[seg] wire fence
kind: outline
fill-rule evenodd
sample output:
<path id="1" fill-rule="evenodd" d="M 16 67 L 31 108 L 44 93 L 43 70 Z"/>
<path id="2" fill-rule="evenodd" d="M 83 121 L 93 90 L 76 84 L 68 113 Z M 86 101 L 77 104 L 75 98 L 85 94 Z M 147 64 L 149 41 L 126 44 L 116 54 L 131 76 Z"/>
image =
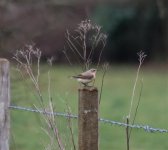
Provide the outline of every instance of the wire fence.
<path id="1" fill-rule="evenodd" d="M 141 125 L 135 124 L 131 125 L 133 124 L 128 124 L 121 122 L 116 121 L 102 118 L 99 118 L 99 121 L 106 124 L 110 125 L 114 125 L 122 127 L 127 127 L 135 129 L 142 129 L 146 132 L 155 133 L 168 133 L 168 130 L 166 129 L 154 128 L 148 125 Z M 42 110 L 30 108 L 19 106 L 12 105 L 8 107 L 11 109 L 25 111 L 36 113 L 44 114 L 49 115 L 53 115 L 62 117 L 67 118 L 79 119 L 78 118 L 78 116 L 73 114 L 64 113 L 60 112 L 50 112 Z"/>

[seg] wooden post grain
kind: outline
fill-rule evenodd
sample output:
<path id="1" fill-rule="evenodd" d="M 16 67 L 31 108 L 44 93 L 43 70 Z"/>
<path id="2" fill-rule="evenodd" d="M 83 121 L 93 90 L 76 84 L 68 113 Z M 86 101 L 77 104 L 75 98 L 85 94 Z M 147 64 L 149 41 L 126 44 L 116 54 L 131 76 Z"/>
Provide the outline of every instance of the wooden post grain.
<path id="1" fill-rule="evenodd" d="M 80 89 L 79 90 L 79 104 L 78 109 L 79 107 L 78 113 L 79 117 L 78 122 L 78 144 L 79 150 L 98 150 L 98 112 L 99 112 L 98 107 L 98 92 L 97 88 L 89 87 L 85 87 Z"/>
<path id="2" fill-rule="evenodd" d="M 10 131 L 9 133 L 10 127 L 10 118 L 9 114 L 8 107 L 10 103 L 10 87 L 9 70 L 9 61 L 5 59 L 0 59 L 0 150 L 9 150 L 9 143 Z"/>

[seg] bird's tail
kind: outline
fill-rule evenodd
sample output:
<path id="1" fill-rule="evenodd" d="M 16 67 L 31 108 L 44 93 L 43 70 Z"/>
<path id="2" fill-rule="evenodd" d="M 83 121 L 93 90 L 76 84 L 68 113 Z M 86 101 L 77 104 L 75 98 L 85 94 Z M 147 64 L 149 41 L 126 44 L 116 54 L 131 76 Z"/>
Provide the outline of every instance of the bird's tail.
<path id="1" fill-rule="evenodd" d="M 68 76 L 69 79 L 74 79 L 76 77 L 74 76 Z"/>

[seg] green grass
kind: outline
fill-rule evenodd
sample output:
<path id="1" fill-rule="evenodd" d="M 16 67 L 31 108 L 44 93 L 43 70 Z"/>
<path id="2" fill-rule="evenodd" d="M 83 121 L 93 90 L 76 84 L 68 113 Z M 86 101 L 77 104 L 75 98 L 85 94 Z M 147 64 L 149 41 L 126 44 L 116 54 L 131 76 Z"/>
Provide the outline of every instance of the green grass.
<path id="1" fill-rule="evenodd" d="M 163 128 L 167 128 L 168 124 L 167 116 L 168 112 L 168 84 L 166 67 L 162 69 L 158 68 L 152 69 L 148 66 L 141 70 L 140 79 L 143 77 L 143 90 L 136 121 L 137 124 L 146 124 L 154 127 Z M 111 66 L 105 78 L 101 103 L 100 108 L 100 117 L 117 121 L 125 122 L 125 118 L 128 114 L 130 105 L 130 101 L 137 68 L 132 66 Z M 45 125 L 40 115 L 29 112 L 25 112 L 16 110 L 11 110 L 11 150 L 41 150 L 49 143 L 48 138 L 42 129 Z M 66 108 L 66 100 L 72 109 L 72 113 L 77 114 L 78 106 L 78 83 L 75 81 L 68 78 L 69 75 L 73 75 L 74 71 L 79 72 L 79 68 L 72 68 L 65 66 L 54 66 L 51 71 L 52 87 L 51 94 L 53 98 L 53 102 L 55 107 L 55 111 L 65 112 Z M 11 82 L 12 104 L 23 106 L 32 107 L 34 104 L 38 106 L 38 97 L 28 77 L 22 79 L 12 66 L 11 73 Z M 134 129 L 132 132 L 130 147 L 133 150 L 156 150 L 160 149 L 164 150 L 168 150 L 168 141 L 167 143 L 168 134 L 152 133 L 148 133 L 141 130 Z M 111 150 L 109 149 L 121 150 L 126 149 L 126 140 L 125 129 L 121 127 L 100 123 L 100 150 Z M 57 121 L 60 133 L 63 140 L 66 145 L 66 149 L 69 150 L 72 148 L 69 136 L 69 130 L 67 126 L 67 120 L 58 116 Z M 47 75 L 48 67 L 44 65 L 41 70 L 40 83 L 41 90 L 44 98 L 47 104 L 48 98 L 47 90 L 48 80 Z M 135 108 L 139 96 L 140 80 L 138 82 L 135 98 L 135 104 L 133 108 Z M 73 120 L 73 125 L 76 143 L 77 143 L 77 120 Z M 96 85 L 100 88 L 102 73 L 98 72 L 96 83 Z"/>

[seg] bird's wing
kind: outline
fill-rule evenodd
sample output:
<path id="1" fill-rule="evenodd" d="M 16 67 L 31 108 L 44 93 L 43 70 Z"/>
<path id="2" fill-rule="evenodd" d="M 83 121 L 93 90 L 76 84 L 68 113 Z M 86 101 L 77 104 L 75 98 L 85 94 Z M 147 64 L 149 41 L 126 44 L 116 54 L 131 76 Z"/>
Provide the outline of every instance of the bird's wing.
<path id="1" fill-rule="evenodd" d="M 93 77 L 93 75 L 91 74 L 82 74 L 84 73 L 78 75 L 76 76 L 72 76 L 75 78 L 88 79 L 92 79 Z"/>
<path id="2" fill-rule="evenodd" d="M 80 73 L 80 75 L 85 76 L 90 76 L 91 75 L 90 71 L 85 71 L 87 72 Z"/>

